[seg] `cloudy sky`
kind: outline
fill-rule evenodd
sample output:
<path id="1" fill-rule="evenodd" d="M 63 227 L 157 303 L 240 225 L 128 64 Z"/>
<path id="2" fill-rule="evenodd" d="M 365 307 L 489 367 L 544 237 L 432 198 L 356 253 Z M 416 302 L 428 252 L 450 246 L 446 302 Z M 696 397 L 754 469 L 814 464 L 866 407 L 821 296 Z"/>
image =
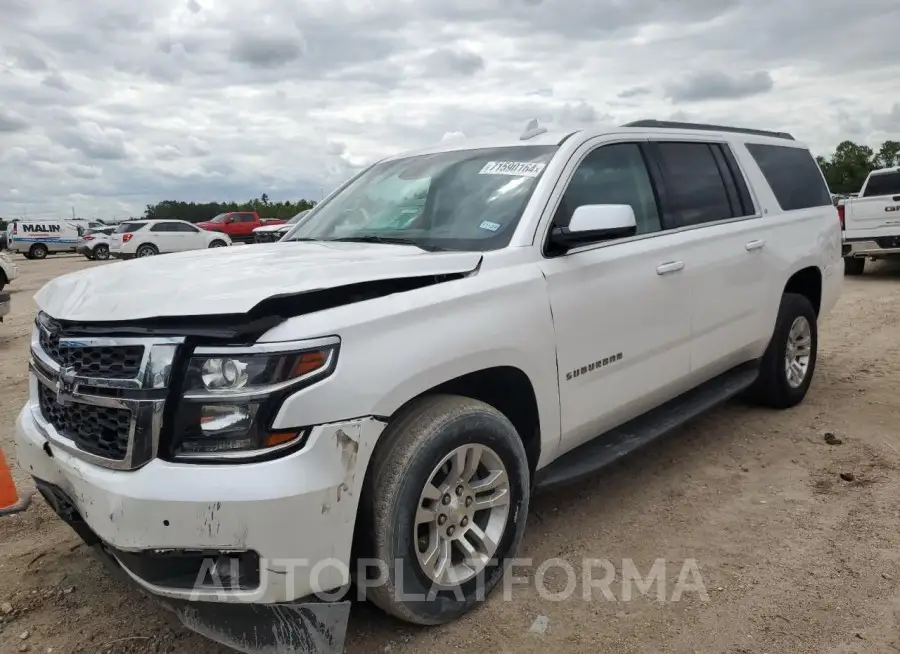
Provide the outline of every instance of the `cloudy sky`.
<path id="1" fill-rule="evenodd" d="M 373 158 L 440 140 L 449 131 L 474 136 L 521 129 L 530 117 L 561 127 L 614 125 L 646 117 L 699 120 L 791 131 L 823 155 L 845 138 L 876 145 L 887 137 L 900 138 L 900 40 L 896 36 L 900 7 L 897 0 L 569 0 L 140 0 L 0 0 L 0 216 L 56 217 L 72 215 L 107 218 L 141 214 L 146 204 L 165 199 L 206 200 L 246 199 L 266 192 L 274 199 L 317 199 Z"/>

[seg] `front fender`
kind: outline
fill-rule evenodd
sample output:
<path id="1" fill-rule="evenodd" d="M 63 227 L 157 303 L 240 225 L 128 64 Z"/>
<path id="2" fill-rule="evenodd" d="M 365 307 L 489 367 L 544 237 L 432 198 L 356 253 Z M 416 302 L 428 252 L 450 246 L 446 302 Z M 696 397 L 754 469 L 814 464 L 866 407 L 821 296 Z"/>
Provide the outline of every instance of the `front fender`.
<path id="1" fill-rule="evenodd" d="M 324 381 L 296 393 L 284 402 L 273 427 L 283 428 L 332 422 L 354 416 L 390 416 L 408 401 L 436 386 L 465 374 L 503 365 L 520 369 L 532 383 L 538 407 L 543 455 L 552 453 L 559 444 L 560 430 L 555 334 L 543 276 L 536 270 L 521 269 L 500 271 L 449 282 L 291 319 L 263 339 L 274 340 L 336 334 L 342 339 L 336 371 Z"/>

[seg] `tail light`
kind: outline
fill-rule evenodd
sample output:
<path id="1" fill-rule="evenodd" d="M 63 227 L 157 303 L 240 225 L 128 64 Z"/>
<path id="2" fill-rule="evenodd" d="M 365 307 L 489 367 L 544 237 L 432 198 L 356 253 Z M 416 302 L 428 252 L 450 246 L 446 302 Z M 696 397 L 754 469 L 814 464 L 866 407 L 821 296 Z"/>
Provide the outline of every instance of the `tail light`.
<path id="1" fill-rule="evenodd" d="M 83 238 L 84 241 L 87 241 L 94 240 L 95 237 L 91 235 L 85 235 Z"/>
<path id="2" fill-rule="evenodd" d="M 130 241 L 134 234 L 130 233 L 124 233 L 122 237 L 123 243 L 126 243 Z"/>
<path id="3" fill-rule="evenodd" d="M 842 203 L 837 206 L 838 215 L 842 231 L 845 229 L 845 207 Z"/>

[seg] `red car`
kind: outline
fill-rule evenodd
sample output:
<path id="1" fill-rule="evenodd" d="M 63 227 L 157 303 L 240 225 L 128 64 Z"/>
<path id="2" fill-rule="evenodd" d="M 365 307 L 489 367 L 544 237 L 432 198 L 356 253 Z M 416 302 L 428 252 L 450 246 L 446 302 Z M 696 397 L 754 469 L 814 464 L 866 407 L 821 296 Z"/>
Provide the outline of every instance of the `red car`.
<path id="1" fill-rule="evenodd" d="M 196 223 L 197 227 L 209 231 L 221 232 L 229 235 L 233 242 L 253 242 L 253 230 L 261 226 L 284 224 L 286 220 L 280 219 L 261 219 L 257 212 L 241 211 L 239 212 L 230 212 L 217 215 L 209 221 Z"/>

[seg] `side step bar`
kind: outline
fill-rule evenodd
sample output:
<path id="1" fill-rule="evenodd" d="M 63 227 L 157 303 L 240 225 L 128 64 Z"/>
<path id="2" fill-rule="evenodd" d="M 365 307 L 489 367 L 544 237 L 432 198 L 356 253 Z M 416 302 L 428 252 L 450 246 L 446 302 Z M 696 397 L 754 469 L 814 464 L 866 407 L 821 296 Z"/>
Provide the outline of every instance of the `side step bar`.
<path id="1" fill-rule="evenodd" d="M 563 455 L 535 475 L 535 490 L 545 490 L 576 482 L 617 461 L 626 455 L 670 432 L 748 389 L 757 379 L 759 372 L 759 361 L 753 361 L 741 365 L 693 389 L 645 414 L 590 441 Z"/>

